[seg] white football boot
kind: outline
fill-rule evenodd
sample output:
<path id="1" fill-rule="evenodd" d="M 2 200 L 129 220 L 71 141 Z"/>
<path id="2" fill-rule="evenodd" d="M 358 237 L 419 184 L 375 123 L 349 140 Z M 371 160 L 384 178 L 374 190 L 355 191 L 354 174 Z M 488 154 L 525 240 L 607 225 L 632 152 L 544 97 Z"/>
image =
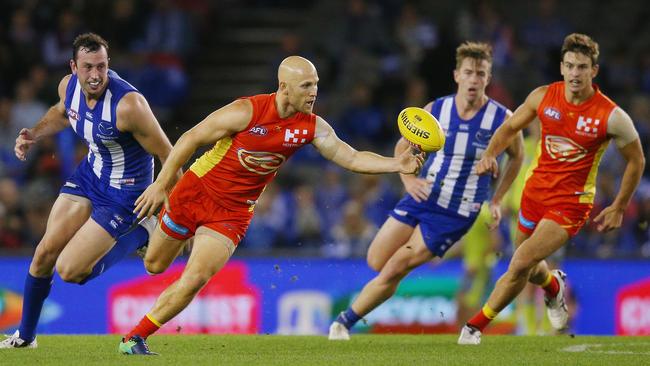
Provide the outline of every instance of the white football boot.
<path id="1" fill-rule="evenodd" d="M 555 277 L 556 277 L 559 283 L 559 291 L 555 298 L 551 299 L 544 295 L 544 299 L 547 309 L 547 314 L 552 327 L 557 330 L 563 330 L 567 328 L 569 316 L 568 310 L 565 299 L 565 290 L 566 292 L 565 284 L 566 274 L 560 270 L 554 270 L 550 273 Z"/>
<path id="2" fill-rule="evenodd" d="M 465 325 L 462 329 L 457 342 L 460 345 L 479 345 L 481 342 L 481 331 L 478 330 L 467 325 Z"/>
<path id="3" fill-rule="evenodd" d="M 19 348 L 37 348 L 37 342 L 36 337 L 32 342 L 28 343 L 19 336 L 19 330 L 16 330 L 13 335 L 8 337 L 4 340 L 0 342 L 0 349 Z"/>
<path id="4" fill-rule="evenodd" d="M 328 339 L 331 340 L 348 340 L 350 339 L 349 330 L 342 324 L 336 321 L 334 321 L 331 325 L 329 329 L 329 334 Z"/>

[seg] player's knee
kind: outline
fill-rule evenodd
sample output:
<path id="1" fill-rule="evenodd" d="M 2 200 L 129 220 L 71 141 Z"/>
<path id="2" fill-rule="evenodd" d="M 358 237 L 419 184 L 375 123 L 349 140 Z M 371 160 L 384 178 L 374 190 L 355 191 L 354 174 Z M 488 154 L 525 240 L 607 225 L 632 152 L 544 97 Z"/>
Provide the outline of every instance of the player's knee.
<path id="1" fill-rule="evenodd" d="M 87 278 L 90 273 L 90 271 L 81 270 L 71 265 L 63 263 L 57 263 L 56 269 L 59 275 L 63 281 L 70 283 L 76 283 L 80 284 L 85 283 L 85 279 Z"/>
<path id="2" fill-rule="evenodd" d="M 184 272 L 181 279 L 182 280 L 182 284 L 185 289 L 192 293 L 196 293 L 211 279 L 211 275 L 207 273 L 197 272 Z"/>
<path id="3" fill-rule="evenodd" d="M 145 268 L 148 274 L 153 275 L 161 274 L 162 273 L 166 270 L 167 266 L 166 266 L 162 263 L 153 259 L 150 258 L 149 259 L 147 255 L 144 260 L 144 262 Z"/>
<path id="4" fill-rule="evenodd" d="M 53 249 L 49 246 L 42 243 L 37 246 L 37 247 L 30 266 L 30 273 L 37 276 L 46 276 L 50 275 L 55 266 L 59 253 L 59 251 Z"/>
<path id="5" fill-rule="evenodd" d="M 384 261 L 379 258 L 377 257 L 379 256 L 373 255 L 370 251 L 367 256 L 367 263 L 370 268 L 376 271 L 381 271 L 385 263 Z"/>
<path id="6" fill-rule="evenodd" d="M 532 270 L 536 263 L 530 259 L 514 256 L 511 261 L 508 270 L 512 275 L 518 278 L 523 277 L 528 278 L 531 270 Z"/>

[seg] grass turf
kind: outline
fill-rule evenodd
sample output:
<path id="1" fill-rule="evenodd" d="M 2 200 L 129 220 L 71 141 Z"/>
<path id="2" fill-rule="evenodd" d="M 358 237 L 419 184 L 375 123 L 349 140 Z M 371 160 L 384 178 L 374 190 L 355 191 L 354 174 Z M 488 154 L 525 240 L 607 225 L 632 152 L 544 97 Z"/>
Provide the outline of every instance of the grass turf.
<path id="1" fill-rule="evenodd" d="M 153 336 L 148 340 L 151 350 L 162 354 L 154 357 L 124 356 L 117 353 L 118 336 L 64 336 L 38 336 L 38 349 L 0 349 L 0 365 L 117 365 L 144 364 L 192 366 L 203 365 L 392 365 L 547 365 L 650 365 L 650 337 L 636 337 L 540 336 L 536 337 L 514 336 L 484 336 L 480 346 L 457 346 L 455 335 L 358 335 L 354 334 L 351 341 L 328 341 L 325 336 L 243 336 L 237 335 L 187 336 L 183 335 Z"/>

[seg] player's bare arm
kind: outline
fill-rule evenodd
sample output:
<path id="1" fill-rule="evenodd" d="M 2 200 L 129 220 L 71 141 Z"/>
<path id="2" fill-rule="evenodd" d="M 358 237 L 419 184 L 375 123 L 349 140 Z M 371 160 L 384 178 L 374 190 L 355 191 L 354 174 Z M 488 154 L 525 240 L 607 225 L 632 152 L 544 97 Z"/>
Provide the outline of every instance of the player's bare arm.
<path id="1" fill-rule="evenodd" d="M 496 178 L 498 175 L 498 166 L 496 157 L 506 149 L 510 145 L 511 141 L 517 134 L 520 131 L 530 124 L 536 118 L 537 109 L 541 102 L 547 90 L 548 86 L 543 86 L 537 88 L 530 93 L 523 104 L 518 107 L 510 118 L 507 119 L 496 131 L 491 139 L 487 148 L 477 166 L 477 173 L 480 175 L 490 173 Z"/>
<path id="2" fill-rule="evenodd" d="M 602 232 L 606 232 L 620 227 L 622 223 L 624 213 L 635 190 L 638 185 L 644 170 L 645 164 L 645 160 L 640 140 L 630 117 L 621 108 L 617 108 L 613 111 L 608 123 L 608 133 L 612 138 L 621 154 L 626 161 L 626 167 L 621 182 L 619 190 L 612 204 L 602 210 L 594 220 L 597 224 L 597 229 Z"/>
<path id="3" fill-rule="evenodd" d="M 157 157 L 163 165 L 166 161 L 172 149 L 172 145 L 160 126 L 144 96 L 138 93 L 133 92 L 125 95 L 120 101 L 117 107 L 117 128 L 121 131 L 126 132 L 130 132 L 142 147 L 150 154 Z M 175 178 L 180 178 L 181 170 L 179 169 Z"/>
<path id="4" fill-rule="evenodd" d="M 40 139 L 44 137 L 52 135 L 64 129 L 69 126 L 69 121 L 66 114 L 64 101 L 65 103 L 66 88 L 71 75 L 67 75 L 59 82 L 58 89 L 59 101 L 49 109 L 37 124 L 32 128 L 23 128 L 16 139 L 15 152 L 16 157 L 21 160 L 26 160 L 26 154 L 30 147 Z"/>
<path id="5" fill-rule="evenodd" d="M 358 151 L 340 139 L 338 137 L 333 129 L 324 119 L 317 117 L 315 137 L 312 143 L 321 154 L 324 157 L 342 167 L 354 172 L 367 174 L 390 173 L 397 172 L 407 174 L 417 174 L 423 163 L 423 153 L 413 155 L 408 149 L 397 157 L 393 158 L 386 157 L 367 151 Z"/>
<path id="6" fill-rule="evenodd" d="M 494 194 L 490 202 L 490 211 L 493 221 L 489 224 L 489 229 L 493 230 L 497 228 L 501 219 L 501 202 L 504 196 L 517 176 L 522 165 L 524 157 L 523 140 L 523 135 L 521 131 L 518 131 L 510 144 L 505 151 L 508 157 L 508 159 L 505 165 L 504 172 L 501 176 L 499 181 L 496 186 Z"/>
<path id="7" fill-rule="evenodd" d="M 200 146 L 213 144 L 225 137 L 230 136 L 245 129 L 252 119 L 253 109 L 251 101 L 241 99 L 233 102 L 215 111 L 194 127 L 183 134 L 175 144 L 156 179 L 142 194 L 135 202 L 135 211 L 139 218 L 152 216 L 163 203 L 168 207 L 167 196 L 175 181 L 175 175 Z"/>

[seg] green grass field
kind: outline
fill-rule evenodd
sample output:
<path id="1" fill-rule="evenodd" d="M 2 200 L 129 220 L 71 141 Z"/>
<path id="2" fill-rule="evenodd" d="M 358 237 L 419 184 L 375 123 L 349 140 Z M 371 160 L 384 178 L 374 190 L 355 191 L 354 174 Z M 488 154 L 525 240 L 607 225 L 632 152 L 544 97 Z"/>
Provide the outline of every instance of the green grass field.
<path id="1" fill-rule="evenodd" d="M 151 350 L 162 354 L 156 357 L 124 356 L 117 353 L 118 336 L 38 336 L 39 348 L 0 350 L 0 365 L 118 365 L 142 364 L 195 366 L 200 365 L 346 365 L 500 365 L 650 365 L 650 337 L 595 337 L 543 336 L 535 337 L 513 336 L 484 336 L 481 346 L 458 346 L 454 335 L 354 335 L 350 342 L 330 342 L 323 336 L 192 336 L 176 335 L 171 336 L 153 336 L 148 340 Z"/>

